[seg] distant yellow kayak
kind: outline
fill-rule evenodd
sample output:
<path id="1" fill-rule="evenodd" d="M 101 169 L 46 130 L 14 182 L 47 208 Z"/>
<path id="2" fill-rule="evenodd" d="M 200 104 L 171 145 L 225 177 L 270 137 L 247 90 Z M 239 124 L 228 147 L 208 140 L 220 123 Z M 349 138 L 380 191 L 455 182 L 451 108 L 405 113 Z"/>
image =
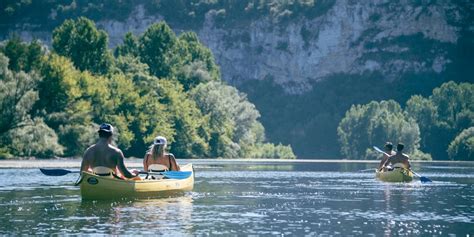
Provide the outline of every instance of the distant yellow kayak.
<path id="1" fill-rule="evenodd" d="M 160 179 L 130 180 L 123 180 L 107 176 L 101 176 L 88 172 L 82 172 L 82 179 L 80 186 L 82 199 L 116 199 L 126 197 L 145 197 L 156 196 L 181 191 L 189 191 L 193 189 L 194 183 L 194 172 L 189 177 L 181 179 L 164 178 Z M 189 171 L 193 172 L 192 164 L 188 164 L 181 167 L 181 171 Z"/>
<path id="2" fill-rule="evenodd" d="M 389 171 L 376 171 L 376 178 L 380 179 L 381 181 L 390 182 L 411 182 L 413 179 L 413 174 L 409 169 L 401 168 L 394 168 L 393 170 Z"/>

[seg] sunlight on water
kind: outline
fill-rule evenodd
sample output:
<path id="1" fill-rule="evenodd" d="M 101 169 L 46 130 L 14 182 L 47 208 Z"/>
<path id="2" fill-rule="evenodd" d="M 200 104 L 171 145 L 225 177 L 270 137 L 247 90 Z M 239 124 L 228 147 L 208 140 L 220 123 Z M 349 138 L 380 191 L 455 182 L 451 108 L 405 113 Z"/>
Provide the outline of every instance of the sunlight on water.
<path id="1" fill-rule="evenodd" d="M 447 236 L 451 234 L 462 236 L 474 233 L 474 204 L 473 163 L 460 164 L 452 163 L 434 164 L 428 163 L 418 164 L 418 171 L 435 181 L 431 183 L 422 183 L 417 180 L 410 183 L 386 183 L 376 180 L 373 173 L 359 171 L 377 166 L 373 163 L 367 164 L 322 163 L 312 164 L 297 163 L 293 164 L 275 162 L 270 164 L 250 165 L 244 163 L 220 164 L 204 162 L 195 164 L 196 178 L 194 191 L 170 197 L 114 201 L 81 201 L 79 188 L 73 185 L 77 178 L 74 174 L 57 177 L 44 176 L 36 169 L 0 169 L 0 234 L 82 234 L 93 233 L 119 235 L 127 234 L 179 236 L 186 235 L 380 235 L 434 235 Z"/>

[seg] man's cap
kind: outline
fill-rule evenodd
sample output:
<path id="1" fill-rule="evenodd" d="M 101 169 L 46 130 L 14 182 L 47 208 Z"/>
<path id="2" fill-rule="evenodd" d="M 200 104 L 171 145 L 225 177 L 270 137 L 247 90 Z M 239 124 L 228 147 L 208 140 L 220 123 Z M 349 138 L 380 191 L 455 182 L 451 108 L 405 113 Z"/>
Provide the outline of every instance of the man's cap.
<path id="1" fill-rule="evenodd" d="M 165 137 L 161 136 L 158 136 L 154 138 L 153 145 L 166 145 L 167 143 L 167 141 Z"/>
<path id="2" fill-rule="evenodd" d="M 99 131 L 110 132 L 108 133 L 113 133 L 113 129 L 114 130 L 112 125 L 107 123 L 104 123 L 100 125 L 99 130 Z"/>
<path id="3" fill-rule="evenodd" d="M 393 144 L 390 142 L 386 142 L 384 146 L 385 148 L 392 149 L 393 148 Z"/>

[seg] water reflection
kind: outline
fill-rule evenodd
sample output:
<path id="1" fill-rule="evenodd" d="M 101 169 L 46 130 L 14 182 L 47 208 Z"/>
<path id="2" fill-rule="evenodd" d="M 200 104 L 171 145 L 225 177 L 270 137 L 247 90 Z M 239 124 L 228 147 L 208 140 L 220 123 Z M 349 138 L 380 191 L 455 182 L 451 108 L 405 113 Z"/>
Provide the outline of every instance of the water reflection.
<path id="1" fill-rule="evenodd" d="M 288 235 L 304 236 L 325 235 L 368 235 L 383 236 L 408 235 L 447 236 L 451 234 L 464 236 L 469 233 L 474 233 L 474 202 L 474 190 L 472 169 L 442 168 L 438 167 L 460 167 L 455 163 L 426 163 L 415 164 L 422 174 L 433 179 L 433 183 L 423 184 L 417 180 L 411 183 L 385 183 L 375 179 L 373 172 L 360 172 L 360 170 L 375 168 L 376 163 L 315 162 L 311 163 L 268 162 L 254 163 L 245 162 L 213 163 L 197 162 L 195 190 L 180 195 L 155 198 L 112 201 L 81 201 L 79 189 L 71 185 L 77 177 L 67 176 L 52 178 L 43 176 L 36 170 L 0 170 L 0 234 L 25 235 L 38 234 L 42 235 L 63 234 L 146 235 Z M 19 172 L 26 174 L 18 179 L 4 178 Z"/>

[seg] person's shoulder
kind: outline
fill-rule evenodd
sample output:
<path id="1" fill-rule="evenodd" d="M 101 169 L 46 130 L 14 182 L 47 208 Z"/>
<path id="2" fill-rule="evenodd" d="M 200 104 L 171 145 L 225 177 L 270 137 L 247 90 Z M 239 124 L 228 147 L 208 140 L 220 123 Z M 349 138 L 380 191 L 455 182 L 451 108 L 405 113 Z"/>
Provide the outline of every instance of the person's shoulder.
<path id="1" fill-rule="evenodd" d="M 109 149 L 118 154 L 123 154 L 123 152 L 121 151 L 122 150 L 114 146 L 109 144 Z"/>
<path id="2" fill-rule="evenodd" d="M 94 145 L 89 145 L 91 146 L 87 147 L 84 153 L 85 154 L 87 154 L 88 153 L 96 147 L 96 144 L 92 144 Z"/>
<path id="3" fill-rule="evenodd" d="M 175 159 L 175 156 L 171 153 L 167 153 L 167 156 L 171 158 Z"/>

